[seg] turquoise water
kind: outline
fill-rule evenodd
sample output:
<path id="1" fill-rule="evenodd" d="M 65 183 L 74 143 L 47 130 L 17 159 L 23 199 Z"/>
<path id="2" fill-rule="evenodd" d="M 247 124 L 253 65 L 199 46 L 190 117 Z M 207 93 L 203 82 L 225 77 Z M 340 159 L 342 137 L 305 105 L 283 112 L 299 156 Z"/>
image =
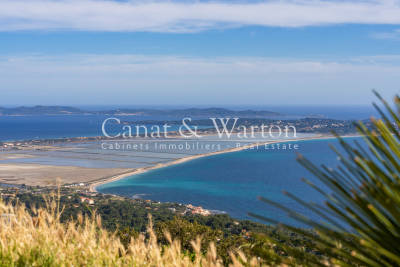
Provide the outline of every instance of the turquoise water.
<path id="1" fill-rule="evenodd" d="M 255 212 L 280 221 L 293 223 L 281 212 L 257 200 L 257 196 L 263 196 L 289 206 L 297 211 L 315 218 L 315 216 L 311 214 L 282 194 L 282 190 L 286 190 L 306 200 L 316 202 L 322 202 L 323 198 L 313 189 L 300 180 L 303 176 L 317 184 L 321 185 L 313 176 L 296 161 L 296 153 L 292 150 L 274 150 L 256 149 L 216 155 L 198 159 L 181 164 L 158 169 L 103 185 L 97 188 L 100 192 L 116 194 L 131 197 L 139 196 L 142 198 L 165 202 L 174 202 L 198 205 L 214 210 L 224 211 L 236 218 L 243 219 L 249 219 L 247 212 Z M 338 163 L 336 155 L 329 147 L 329 143 L 337 145 L 337 141 L 333 139 L 325 140 L 302 141 L 296 142 L 300 148 L 296 150 L 312 161 L 319 164 L 325 164 L 330 167 L 335 167 Z M 355 138 L 346 139 L 350 141 Z"/>

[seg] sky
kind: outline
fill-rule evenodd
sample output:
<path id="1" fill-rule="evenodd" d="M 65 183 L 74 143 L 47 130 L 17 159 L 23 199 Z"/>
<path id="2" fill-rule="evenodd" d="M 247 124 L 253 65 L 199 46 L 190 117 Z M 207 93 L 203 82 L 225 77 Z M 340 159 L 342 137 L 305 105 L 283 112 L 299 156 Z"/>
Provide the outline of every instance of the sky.
<path id="1" fill-rule="evenodd" d="M 0 106 L 21 105 L 192 105 L 368 105 L 375 100 L 371 90 L 376 89 L 385 97 L 389 99 L 400 92 L 400 0 L 373 0 L 357 1 L 327 0 L 213 1 L 183 1 L 41 0 L 0 0 Z"/>

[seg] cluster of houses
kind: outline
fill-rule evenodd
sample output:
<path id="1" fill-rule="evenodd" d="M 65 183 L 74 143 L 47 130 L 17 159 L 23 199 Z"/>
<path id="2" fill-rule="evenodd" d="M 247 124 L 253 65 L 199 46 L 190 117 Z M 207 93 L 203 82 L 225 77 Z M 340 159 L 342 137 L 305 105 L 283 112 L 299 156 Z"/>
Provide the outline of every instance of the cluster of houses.
<path id="1" fill-rule="evenodd" d="M 21 143 L 14 143 L 10 142 L 6 142 L 4 143 L 0 143 L 0 147 L 3 149 L 11 149 L 16 148 L 16 147 L 21 145 Z"/>
<path id="2" fill-rule="evenodd" d="M 80 196 L 80 201 L 81 203 L 85 203 L 89 205 L 94 205 L 95 202 L 94 199 L 86 197 Z"/>
<path id="3" fill-rule="evenodd" d="M 40 140 L 32 140 L 28 141 L 12 142 L 0 142 L 0 149 L 3 150 L 21 150 L 32 149 L 36 149 L 38 145 L 41 145 L 42 141 Z"/>
<path id="4" fill-rule="evenodd" d="M 72 199 L 74 194 L 78 192 L 79 204 L 74 202 L 73 206 L 77 208 L 81 205 L 78 204 L 94 205 L 96 201 L 99 194 L 97 192 L 93 192 L 87 191 L 83 188 L 86 184 L 82 183 L 75 183 L 77 184 L 64 185 L 60 193 L 69 199 Z M 0 199 L 12 199 L 17 197 L 18 193 L 22 193 L 27 192 L 37 195 L 41 195 L 45 193 L 51 192 L 54 188 L 33 187 L 19 186 L 0 186 Z M 213 214 L 213 212 L 204 208 L 200 206 L 195 206 L 191 204 L 178 204 L 178 206 L 172 207 L 167 208 L 175 213 L 178 212 L 183 215 L 189 215 L 187 214 L 197 215 L 208 216 Z M 147 200 L 143 200 L 146 204 L 146 209 L 158 210 L 158 207 L 154 207 L 153 205 L 159 205 L 162 203 L 157 201 Z M 75 188 L 72 190 L 67 188 Z M 178 208 L 180 207 L 184 209 Z"/>
<path id="5" fill-rule="evenodd" d="M 70 184 L 64 185 L 64 187 L 69 188 L 79 187 L 83 187 L 87 184 L 83 183 L 72 183 L 74 184 Z"/>
<path id="6" fill-rule="evenodd" d="M 206 216 L 208 216 L 212 214 L 209 210 L 205 209 L 200 206 L 194 206 L 190 204 L 189 204 L 187 205 L 186 206 L 186 207 L 191 214 L 196 214 Z"/>
<path id="7" fill-rule="evenodd" d="M 0 186 L 0 199 L 12 199 L 17 197 L 18 193 L 26 193 L 28 192 L 35 195 L 40 195 L 51 192 L 51 190 L 55 190 L 54 189 L 41 187 L 36 187 L 16 186 L 8 185 L 6 186 L 2 185 L 4 186 Z M 79 197 L 80 203 L 84 204 L 93 205 L 95 204 L 95 200 L 92 198 L 97 196 L 97 192 L 80 192 L 80 190 L 77 190 L 72 192 L 77 192 L 81 195 Z M 70 195 L 71 191 L 69 192 L 65 192 L 60 194 L 67 196 L 70 200 L 72 197 L 72 195 Z M 79 205 L 75 205 L 73 206 L 79 207 Z"/>

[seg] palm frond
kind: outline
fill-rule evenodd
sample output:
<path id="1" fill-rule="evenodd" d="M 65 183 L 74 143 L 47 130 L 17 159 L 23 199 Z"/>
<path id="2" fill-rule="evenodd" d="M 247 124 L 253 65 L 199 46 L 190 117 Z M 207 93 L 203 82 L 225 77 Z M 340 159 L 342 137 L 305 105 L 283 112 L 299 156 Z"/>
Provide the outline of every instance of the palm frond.
<path id="1" fill-rule="evenodd" d="M 400 266 L 400 118 L 400 99 L 397 95 L 394 100 L 394 110 L 377 92 L 373 91 L 385 108 L 385 113 L 378 105 L 374 104 L 381 117 L 380 119 L 371 118 L 371 125 L 369 129 L 363 122 L 356 122 L 355 127 L 362 136 L 367 148 L 366 150 L 357 140 L 354 144 L 350 144 L 340 137 L 336 136 L 344 153 L 333 147 L 339 159 L 339 165 L 335 170 L 324 166 L 317 166 L 299 154 L 297 160 L 326 186 L 327 191 L 304 179 L 308 184 L 324 196 L 326 200 L 324 205 L 309 203 L 289 193 L 286 195 L 321 218 L 323 222 L 318 222 L 295 212 L 290 208 L 265 198 L 259 198 L 264 202 L 277 208 L 286 213 L 290 217 L 312 228 L 318 235 L 313 235 L 308 231 L 286 224 L 280 224 L 284 227 L 313 239 L 319 247 L 323 248 L 330 264 L 342 266 Z M 249 214 L 259 219 L 274 223 L 279 222 L 254 214 Z M 316 261 L 309 265 L 320 265 Z"/>

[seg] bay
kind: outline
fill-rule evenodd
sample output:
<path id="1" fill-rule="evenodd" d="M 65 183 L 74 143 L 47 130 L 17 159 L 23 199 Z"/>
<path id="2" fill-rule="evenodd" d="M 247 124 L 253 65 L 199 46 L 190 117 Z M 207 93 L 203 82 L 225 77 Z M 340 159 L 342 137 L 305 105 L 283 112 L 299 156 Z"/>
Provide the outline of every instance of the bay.
<path id="1" fill-rule="evenodd" d="M 321 187 L 326 189 L 323 184 L 312 175 L 296 161 L 296 153 L 292 150 L 275 150 L 260 148 L 258 149 L 248 150 L 211 156 L 194 160 L 180 164 L 153 170 L 137 175 L 102 185 L 96 188 L 99 192 L 120 195 L 134 198 L 140 196 L 141 198 L 164 202 L 175 202 L 200 206 L 213 210 L 223 211 L 236 218 L 243 219 L 255 219 L 248 216 L 248 212 L 254 212 L 282 222 L 297 224 L 280 211 L 258 200 L 257 196 L 263 196 L 293 209 L 314 219 L 320 219 L 283 194 L 283 190 L 290 192 L 304 200 L 321 203 L 325 200 L 321 195 L 300 179 L 305 177 Z M 338 142 L 334 139 L 320 139 L 322 140 L 296 141 L 299 147 L 297 151 L 313 162 L 318 165 L 324 164 L 330 167 L 334 167 L 338 165 L 337 155 L 329 148 L 329 142 L 338 148 Z M 346 138 L 350 142 L 359 138 Z"/>

